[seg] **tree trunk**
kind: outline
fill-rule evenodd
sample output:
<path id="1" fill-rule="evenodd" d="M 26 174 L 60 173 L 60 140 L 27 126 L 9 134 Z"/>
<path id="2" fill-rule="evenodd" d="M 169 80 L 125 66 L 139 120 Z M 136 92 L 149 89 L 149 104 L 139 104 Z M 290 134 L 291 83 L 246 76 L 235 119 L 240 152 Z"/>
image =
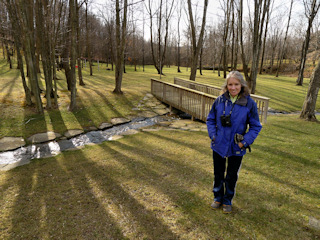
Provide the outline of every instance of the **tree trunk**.
<path id="1" fill-rule="evenodd" d="M 6 42 L 8 41 L 5 40 L 5 47 L 6 51 L 7 55 L 6 53 L 7 57 L 7 63 L 9 64 L 9 68 L 12 69 L 12 65 L 11 56 L 8 44 Z"/>
<path id="2" fill-rule="evenodd" d="M 71 95 L 69 109 L 69 111 L 74 111 L 76 108 L 76 73 L 75 69 L 77 53 L 76 48 L 77 50 L 76 42 L 77 36 L 77 31 L 76 29 L 78 24 L 77 23 L 76 12 L 77 4 L 77 0 L 69 0 L 70 21 L 71 32 L 70 33 L 71 47 L 70 60 L 71 72 L 70 70 L 71 90 L 70 88 Z"/>
<path id="3" fill-rule="evenodd" d="M 254 94 L 256 89 L 256 80 L 259 68 L 259 64 L 260 54 L 262 42 L 262 37 L 263 27 L 266 23 L 265 24 L 265 19 L 266 15 L 269 10 L 270 2 L 270 0 L 264 0 L 262 4 L 257 1 L 255 1 L 254 23 L 252 49 L 253 49 L 252 56 L 252 62 L 250 72 L 250 77 L 248 83 L 248 85 L 250 89 L 252 94 Z"/>
<path id="4" fill-rule="evenodd" d="M 20 0 L 19 3 L 22 20 L 21 18 L 21 27 L 23 31 L 24 35 L 23 47 L 28 70 L 29 70 L 29 81 L 31 86 L 31 90 L 34 97 L 36 106 L 38 113 L 43 113 L 43 107 L 41 99 L 37 73 L 37 65 L 35 57 L 35 43 L 34 34 L 33 15 L 34 3 L 32 0 L 24 1 Z"/>
<path id="5" fill-rule="evenodd" d="M 199 37 L 197 42 L 196 36 L 196 32 L 195 25 L 193 17 L 191 0 L 188 0 L 188 10 L 190 22 L 192 47 L 191 64 L 191 69 L 190 78 L 188 79 L 195 81 L 197 69 L 198 60 L 201 48 L 202 48 L 205 27 L 207 8 L 208 4 L 208 0 L 204 0 L 204 6 L 202 19 L 202 23 Z"/>
<path id="6" fill-rule="evenodd" d="M 231 6 L 233 1 L 231 0 L 227 0 L 225 4 L 226 4 L 226 8 L 224 11 L 224 19 L 225 17 L 224 26 L 223 43 L 223 68 L 224 78 L 226 78 L 227 74 L 228 66 L 227 57 L 228 59 L 227 48 L 227 42 L 229 30 L 230 16 Z"/>
<path id="7" fill-rule="evenodd" d="M 18 35 L 18 31 L 16 30 L 20 29 L 17 16 L 16 9 L 12 6 L 15 6 L 9 1 L 11 0 L 6 0 L 7 4 L 7 7 L 9 15 L 11 21 L 11 25 L 13 30 L 13 35 L 15 43 L 17 53 L 17 57 L 19 69 L 25 94 L 25 98 L 27 106 L 31 106 L 32 104 L 31 96 L 31 92 L 27 85 L 25 77 L 23 63 L 23 59 L 21 53 L 21 45 L 20 38 Z"/>
<path id="8" fill-rule="evenodd" d="M 304 1 L 305 13 L 306 14 L 308 18 L 308 27 L 306 32 L 306 36 L 304 41 L 301 53 L 301 58 L 300 62 L 298 78 L 296 82 L 297 84 L 301 86 L 303 83 L 303 75 L 306 62 L 306 58 L 309 47 L 310 37 L 312 25 L 315 17 L 316 16 L 320 6 L 320 2 L 319 2 L 316 0 L 312 0 L 311 6 L 307 6 L 307 3 L 305 2 Z M 307 13 L 309 14 L 308 16 Z"/>
<path id="9" fill-rule="evenodd" d="M 199 60 L 199 67 L 200 75 L 204 75 L 202 73 L 202 60 L 203 52 L 203 48 L 201 48 Z"/>
<path id="10" fill-rule="evenodd" d="M 306 58 L 309 46 L 310 39 L 310 35 L 311 27 L 308 27 L 305 39 L 303 43 L 303 45 L 301 53 L 301 58 L 299 68 L 298 79 L 297 77 L 296 84 L 300 86 L 302 86 L 303 85 L 304 71 L 305 66 L 306 62 Z"/>
<path id="11" fill-rule="evenodd" d="M 44 72 L 46 87 L 46 94 L 45 94 L 47 102 L 46 106 L 47 110 L 52 108 L 51 100 L 52 91 L 52 70 L 50 58 L 50 54 L 51 52 L 50 47 L 51 45 L 48 31 L 50 31 L 50 24 L 44 16 L 44 7 L 46 7 L 47 8 L 49 4 L 46 0 L 36 0 L 36 14 L 37 12 L 36 16 L 37 36 L 38 40 L 39 38 L 38 45 L 38 51 L 41 55 L 43 71 Z M 49 19 L 50 13 L 49 15 L 47 10 L 46 15 Z M 44 2 L 44 6 L 43 5 Z"/>
<path id="12" fill-rule="evenodd" d="M 287 39 L 289 27 L 290 25 L 291 16 L 293 3 L 293 0 L 291 0 L 291 2 L 289 12 L 288 22 L 287 24 L 285 36 L 283 44 L 280 50 L 279 59 L 277 70 L 276 77 L 280 76 L 279 75 L 280 68 L 281 66 L 282 60 L 284 57 L 284 51 Z"/>
<path id="13" fill-rule="evenodd" d="M 180 26 L 181 14 L 182 8 L 180 5 L 180 8 L 178 10 L 178 14 L 177 31 L 178 36 L 177 47 L 177 63 L 178 67 L 177 72 L 180 73 L 181 73 L 180 67 L 181 63 L 180 45 L 181 38 L 180 33 Z"/>
<path id="14" fill-rule="evenodd" d="M 77 4 L 76 8 L 77 30 L 76 28 L 77 36 L 77 60 L 78 72 L 79 84 L 80 86 L 84 86 L 85 84 L 83 80 L 82 71 L 81 60 L 80 56 L 81 56 L 80 36 L 79 16 L 79 10 L 81 6 L 78 6 Z"/>
<path id="15" fill-rule="evenodd" d="M 316 107 L 317 98 L 320 86 L 320 62 L 319 60 L 318 64 L 314 70 L 312 76 L 311 76 L 308 90 L 302 109 L 300 116 L 300 117 L 309 121 L 316 121 L 315 111 Z"/>
<path id="16" fill-rule="evenodd" d="M 86 0 L 85 4 L 86 2 L 86 9 L 85 13 L 86 23 L 86 37 L 87 51 L 87 55 L 89 64 L 90 72 L 90 76 L 94 75 L 93 74 L 92 62 L 91 45 L 89 35 L 88 17 L 88 3 Z"/>
<path id="17" fill-rule="evenodd" d="M 246 58 L 246 57 L 243 40 L 243 23 L 242 25 L 243 19 L 243 0 L 240 0 L 239 8 L 238 10 L 239 20 L 238 27 L 240 44 L 241 56 L 243 68 L 243 72 L 246 80 L 248 83 L 250 80 L 248 65 Z"/>
<path id="18" fill-rule="evenodd" d="M 122 84 L 123 70 L 124 55 L 126 36 L 127 13 L 127 0 L 124 0 L 124 1 L 122 25 L 121 27 L 120 10 L 121 12 L 119 0 L 116 0 L 116 46 L 117 44 L 116 51 L 116 57 L 115 78 L 115 88 L 113 92 L 117 94 L 121 94 L 123 93 L 121 89 Z M 122 26 L 122 31 L 121 29 Z"/>
<path id="19" fill-rule="evenodd" d="M 262 48 L 261 60 L 259 74 L 262 74 L 264 61 L 265 52 L 265 48 L 267 37 L 268 27 L 270 14 L 270 11 L 268 11 L 267 14 L 267 16 L 265 28 L 263 41 Z"/>

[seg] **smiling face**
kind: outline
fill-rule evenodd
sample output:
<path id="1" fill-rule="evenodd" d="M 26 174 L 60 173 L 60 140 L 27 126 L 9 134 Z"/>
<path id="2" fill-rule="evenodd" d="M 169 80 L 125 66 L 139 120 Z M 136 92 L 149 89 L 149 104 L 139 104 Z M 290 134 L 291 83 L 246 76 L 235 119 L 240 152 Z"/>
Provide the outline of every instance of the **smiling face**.
<path id="1" fill-rule="evenodd" d="M 227 89 L 232 97 L 234 97 L 238 95 L 240 93 L 241 89 L 241 85 L 240 80 L 236 79 L 238 78 L 231 77 L 229 80 L 228 78 Z"/>

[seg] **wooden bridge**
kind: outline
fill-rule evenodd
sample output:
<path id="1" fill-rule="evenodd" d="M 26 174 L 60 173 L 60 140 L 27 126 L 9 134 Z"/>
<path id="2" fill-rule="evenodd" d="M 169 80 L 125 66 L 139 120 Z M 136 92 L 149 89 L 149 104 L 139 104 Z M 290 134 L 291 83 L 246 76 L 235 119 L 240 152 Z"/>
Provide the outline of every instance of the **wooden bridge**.
<path id="1" fill-rule="evenodd" d="M 193 119 L 195 118 L 200 120 L 205 121 L 211 109 L 212 105 L 214 101 L 220 94 L 221 88 L 209 85 L 203 84 L 188 80 L 178 78 L 174 78 L 174 84 L 168 83 L 155 79 L 151 79 L 151 92 L 156 98 L 172 107 L 176 108 L 182 111 L 191 115 Z M 261 123 L 266 123 L 267 121 L 268 104 L 270 99 L 268 98 L 252 94 L 250 95 L 253 98 L 257 104 L 258 111 Z"/>

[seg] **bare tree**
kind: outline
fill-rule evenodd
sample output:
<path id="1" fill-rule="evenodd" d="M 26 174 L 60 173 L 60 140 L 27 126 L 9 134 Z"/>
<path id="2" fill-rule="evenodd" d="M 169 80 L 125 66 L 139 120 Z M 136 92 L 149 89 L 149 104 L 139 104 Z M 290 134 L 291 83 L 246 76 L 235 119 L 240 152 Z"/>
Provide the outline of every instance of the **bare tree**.
<path id="1" fill-rule="evenodd" d="M 263 32 L 266 24 L 266 16 L 270 8 L 270 0 L 254 0 L 254 17 L 252 33 L 252 62 L 249 76 L 248 69 L 244 50 L 243 41 L 242 25 L 243 9 L 243 0 L 240 0 L 240 3 L 238 11 L 239 13 L 239 27 L 240 35 L 241 53 L 242 57 L 244 74 L 249 86 L 251 93 L 255 94 L 256 86 L 256 80 L 258 72 L 260 55 L 261 51 L 262 39 Z"/>
<path id="2" fill-rule="evenodd" d="M 120 18 L 120 12 L 121 10 L 120 5 L 120 1 L 116 0 L 116 52 L 115 59 L 116 57 L 115 64 L 116 62 L 115 75 L 115 88 L 113 92 L 117 94 L 121 94 L 123 93 L 121 89 L 122 84 L 123 70 L 124 54 L 126 38 L 127 24 L 127 13 L 128 5 L 127 0 L 124 0 L 122 11 L 123 11 L 122 19 L 121 19 Z"/>
<path id="3" fill-rule="evenodd" d="M 259 74 L 262 74 L 263 68 L 264 59 L 265 55 L 266 44 L 268 31 L 268 27 L 271 13 L 271 11 L 268 11 L 267 14 L 266 23 L 264 31 L 264 35 L 263 39 L 262 50 L 260 66 Z"/>
<path id="4" fill-rule="evenodd" d="M 16 30 L 20 29 L 20 25 L 18 17 L 17 12 L 16 4 L 10 0 L 6 0 L 7 5 L 6 6 L 8 11 L 11 24 L 13 32 L 13 35 L 17 52 L 18 63 L 22 81 L 23 86 L 25 93 L 25 97 L 26 103 L 28 106 L 32 105 L 31 94 L 31 92 L 26 82 L 24 70 L 23 65 L 23 59 L 21 53 L 21 40 Z"/>
<path id="5" fill-rule="evenodd" d="M 38 43 L 37 46 L 41 55 L 42 65 L 43 70 L 45 78 L 46 88 L 46 108 L 48 109 L 52 108 L 51 97 L 53 89 L 52 80 L 52 73 L 51 48 L 52 44 L 51 43 L 52 39 L 50 38 L 51 26 L 51 14 L 50 12 L 51 6 L 47 0 L 36 0 L 36 22 Z"/>
<path id="6" fill-rule="evenodd" d="M 204 0 L 204 6 L 203 11 L 201 28 L 199 36 L 197 41 L 197 39 L 196 28 L 193 16 L 191 0 L 188 0 L 188 9 L 190 25 L 191 33 L 192 52 L 191 57 L 191 67 L 190 80 L 194 80 L 195 81 L 197 69 L 198 60 L 199 56 L 203 43 L 203 39 L 205 30 L 206 18 L 207 8 L 208 4 L 208 0 Z"/>
<path id="7" fill-rule="evenodd" d="M 85 1 L 86 6 L 85 15 L 86 31 L 86 44 L 87 54 L 89 65 L 90 71 L 90 75 L 91 77 L 93 75 L 92 60 L 91 42 L 89 37 L 89 33 L 88 16 L 88 1 Z"/>
<path id="8" fill-rule="evenodd" d="M 17 3 L 18 8 L 17 13 L 19 17 L 20 25 L 23 35 L 22 34 L 23 39 L 22 43 L 29 75 L 28 74 L 29 84 L 30 84 L 32 93 L 34 97 L 37 110 L 39 113 L 43 113 L 43 107 L 40 94 L 40 90 L 39 85 L 37 73 L 37 65 L 35 57 L 35 49 L 34 26 L 33 22 L 34 18 L 33 14 L 34 6 L 34 0 L 29 0 L 25 1 L 19 0 Z"/>
<path id="9" fill-rule="evenodd" d="M 310 79 L 309 87 L 308 90 L 302 109 L 300 116 L 300 118 L 302 118 L 311 121 L 316 121 L 315 111 L 317 99 L 318 94 L 320 86 L 320 62 L 319 60 L 318 64 L 314 70 Z"/>
<path id="10" fill-rule="evenodd" d="M 86 22 L 87 20 L 87 0 L 85 0 L 78 4 L 77 3 L 76 9 L 77 27 L 76 31 L 77 33 L 77 60 L 78 72 L 79 84 L 80 86 L 84 86 L 85 84 L 83 80 L 82 70 L 81 61 L 81 47 L 80 34 L 81 36 L 80 29 L 80 24 L 79 20 L 80 16 L 79 17 L 79 12 L 84 2 L 85 4 L 86 2 Z"/>
<path id="11" fill-rule="evenodd" d="M 78 24 L 76 16 L 77 16 L 76 12 L 77 4 L 77 0 L 69 0 L 70 21 L 70 42 L 71 46 L 70 50 L 70 65 L 71 69 L 70 74 L 70 80 L 71 86 L 70 90 L 71 94 L 70 101 L 69 110 L 73 112 L 76 108 L 76 73 L 75 69 L 77 54 L 77 47 L 76 43 L 77 37 L 77 30 Z"/>
<path id="12" fill-rule="evenodd" d="M 282 60 L 284 56 L 284 52 L 287 40 L 288 34 L 290 23 L 292 10 L 293 4 L 293 0 L 291 0 L 289 11 L 289 13 L 287 25 L 285 35 L 282 46 L 280 47 L 279 58 L 277 69 L 276 77 L 280 76 L 279 75 L 280 68 L 282 63 Z"/>
<path id="13" fill-rule="evenodd" d="M 226 0 L 228 1 L 223 1 L 223 3 L 220 2 L 221 5 L 223 5 L 222 8 L 224 12 L 224 19 L 223 38 L 223 66 L 224 78 L 226 78 L 227 74 L 228 66 L 227 57 L 228 59 L 227 49 L 227 45 L 228 45 L 227 41 L 229 32 L 230 21 L 230 17 L 233 4 L 233 0 Z"/>
<path id="14" fill-rule="evenodd" d="M 180 67 L 181 63 L 181 49 L 180 45 L 181 39 L 180 28 L 180 24 L 182 13 L 182 1 L 179 1 L 179 6 L 177 8 L 177 36 L 178 34 L 177 43 L 177 66 L 178 64 L 177 72 L 180 73 L 181 73 Z"/>
<path id="15" fill-rule="evenodd" d="M 164 5 L 162 0 L 160 0 L 159 5 L 156 7 L 153 5 L 154 1 L 149 0 L 146 8 L 149 14 L 150 20 L 150 40 L 152 57 L 154 65 L 160 75 L 164 73 L 162 71 L 164 65 L 166 54 L 168 40 L 169 28 L 169 23 L 173 13 L 174 1 L 175 0 L 171 0 L 170 3 L 166 0 Z M 154 35 L 154 18 L 157 22 L 156 27 L 156 32 Z M 154 12 L 155 7 L 157 9 L 154 14 Z M 164 20 L 164 25 L 163 23 Z"/>
<path id="16" fill-rule="evenodd" d="M 299 71 L 298 77 L 296 83 L 298 85 L 303 85 L 303 75 L 306 62 L 307 50 L 308 52 L 309 46 L 310 38 L 313 21 L 316 16 L 320 6 L 320 1 L 318 0 L 303 0 L 304 4 L 305 12 L 305 14 L 308 20 L 308 26 L 306 32 L 305 39 L 302 46 L 300 62 Z"/>

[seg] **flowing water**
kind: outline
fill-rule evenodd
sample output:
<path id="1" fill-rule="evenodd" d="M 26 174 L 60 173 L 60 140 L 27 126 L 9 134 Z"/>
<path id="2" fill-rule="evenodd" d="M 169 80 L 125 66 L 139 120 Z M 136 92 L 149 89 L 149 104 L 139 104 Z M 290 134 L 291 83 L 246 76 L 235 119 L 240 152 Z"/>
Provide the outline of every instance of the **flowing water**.
<path id="1" fill-rule="evenodd" d="M 168 121 L 168 117 L 158 116 L 151 118 L 137 118 L 128 123 L 123 124 L 114 126 L 110 128 L 103 130 L 98 130 L 85 133 L 76 136 L 69 139 L 65 139 L 56 141 L 53 141 L 21 147 L 15 150 L 0 153 L 0 165 L 4 168 L 10 165 L 20 166 L 29 163 L 33 159 L 48 157 L 57 155 L 63 151 L 72 149 L 94 143 L 97 144 L 106 141 L 112 140 L 112 136 L 119 135 L 131 129 L 135 129 L 136 130 L 145 127 L 154 125 L 162 121 Z"/>

